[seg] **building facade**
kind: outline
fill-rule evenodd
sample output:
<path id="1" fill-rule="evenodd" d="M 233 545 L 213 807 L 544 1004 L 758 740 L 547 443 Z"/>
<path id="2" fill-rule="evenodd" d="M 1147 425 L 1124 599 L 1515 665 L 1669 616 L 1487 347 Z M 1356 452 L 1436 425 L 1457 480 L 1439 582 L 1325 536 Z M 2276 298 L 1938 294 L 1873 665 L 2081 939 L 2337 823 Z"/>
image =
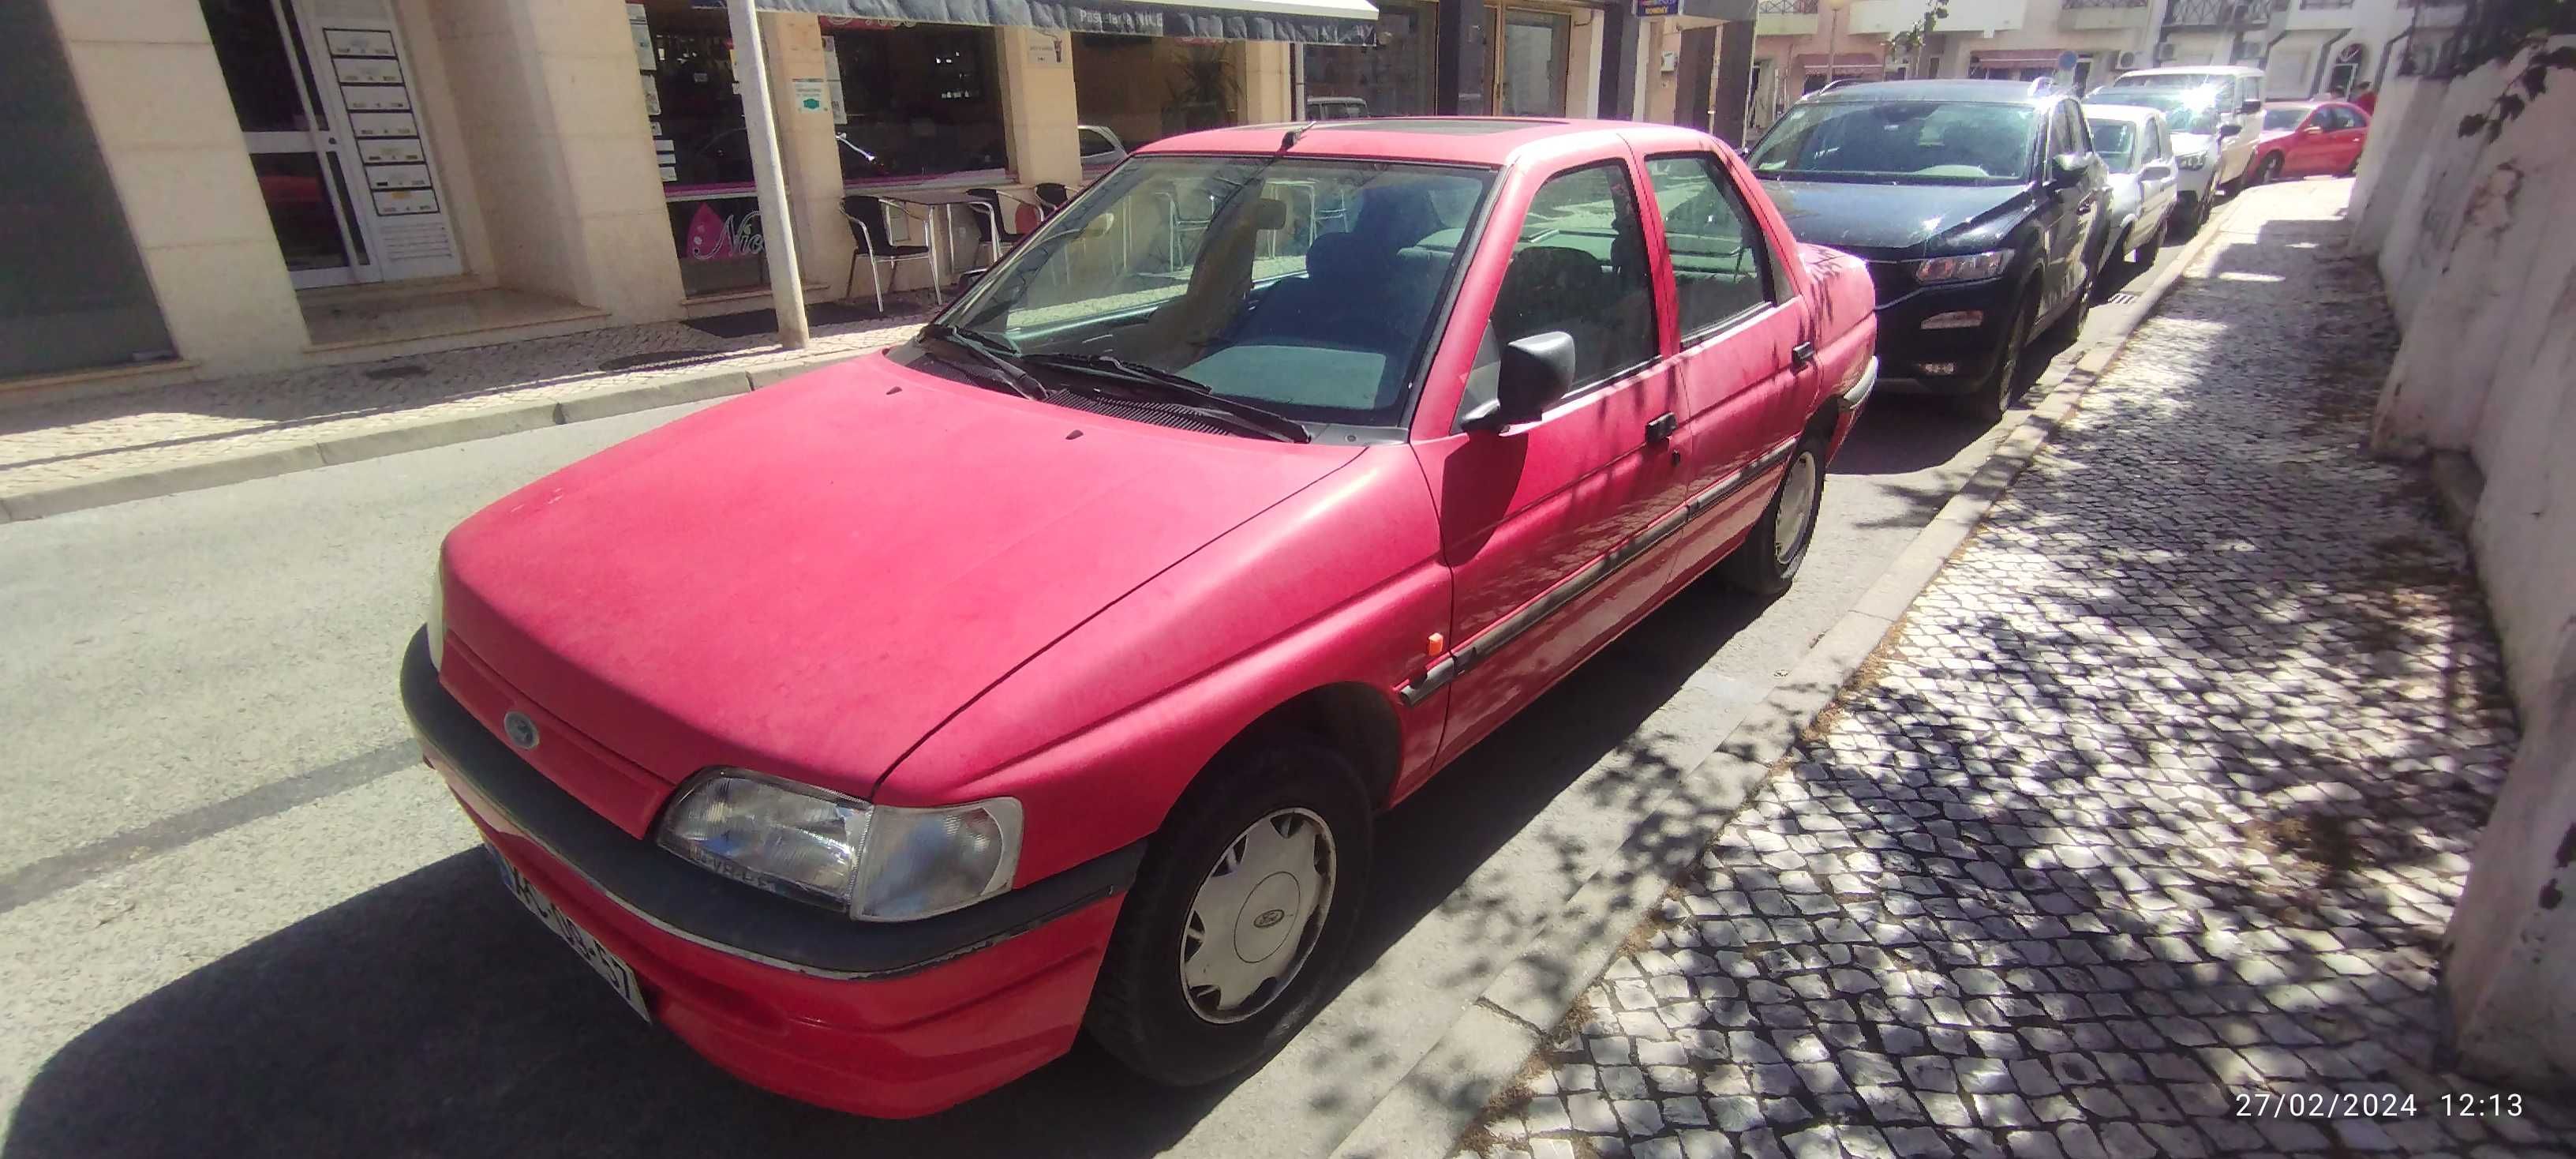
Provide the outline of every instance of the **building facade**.
<path id="1" fill-rule="evenodd" d="M 0 195 L 16 210 L 0 237 L 0 403 L 402 356 L 594 329 L 732 313 L 767 305 L 769 276 L 730 16 L 719 0 L 33 0 L 5 6 L 0 141 L 19 162 L 0 171 Z M 799 263 L 810 301 L 873 300 L 865 245 L 932 245 L 943 259 L 885 267 L 886 290 L 920 289 L 990 260 L 976 190 L 1000 190 L 1007 229 L 1031 223 L 1042 186 L 1077 188 L 1132 148 L 1174 133 L 1227 124 L 1424 113 L 1639 117 L 1742 135 L 1754 48 L 1753 0 L 1244 0 L 1157 4 L 1131 0 L 763 0 L 757 18 Z"/>

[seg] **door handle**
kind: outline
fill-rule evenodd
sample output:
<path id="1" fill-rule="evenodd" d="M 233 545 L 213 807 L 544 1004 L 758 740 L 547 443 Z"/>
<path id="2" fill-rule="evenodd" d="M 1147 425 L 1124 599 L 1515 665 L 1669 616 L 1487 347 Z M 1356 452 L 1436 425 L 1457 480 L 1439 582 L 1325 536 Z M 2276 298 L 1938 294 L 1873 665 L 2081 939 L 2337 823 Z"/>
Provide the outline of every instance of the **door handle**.
<path id="1" fill-rule="evenodd" d="M 1793 366 L 1802 368 L 1810 365 L 1814 362 L 1816 354 L 1814 343 L 1807 341 L 1802 341 L 1794 344 L 1790 351 Z"/>
<path id="2" fill-rule="evenodd" d="M 1668 411 L 1645 423 L 1645 436 L 1650 443 L 1661 443 L 1669 440 L 1677 428 L 1678 424 L 1677 414 Z"/>

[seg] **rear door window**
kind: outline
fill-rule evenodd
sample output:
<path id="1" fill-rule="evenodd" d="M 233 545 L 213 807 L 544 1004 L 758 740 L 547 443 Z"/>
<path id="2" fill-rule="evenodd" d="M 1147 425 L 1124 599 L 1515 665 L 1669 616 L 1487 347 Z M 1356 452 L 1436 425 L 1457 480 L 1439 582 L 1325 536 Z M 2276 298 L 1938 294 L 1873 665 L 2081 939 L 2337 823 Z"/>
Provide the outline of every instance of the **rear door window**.
<path id="1" fill-rule="evenodd" d="M 1652 157 L 1645 163 L 1673 263 L 1681 331 L 1686 339 L 1722 327 L 1771 302 L 1765 241 L 1740 193 L 1715 158 L 1703 153 Z"/>

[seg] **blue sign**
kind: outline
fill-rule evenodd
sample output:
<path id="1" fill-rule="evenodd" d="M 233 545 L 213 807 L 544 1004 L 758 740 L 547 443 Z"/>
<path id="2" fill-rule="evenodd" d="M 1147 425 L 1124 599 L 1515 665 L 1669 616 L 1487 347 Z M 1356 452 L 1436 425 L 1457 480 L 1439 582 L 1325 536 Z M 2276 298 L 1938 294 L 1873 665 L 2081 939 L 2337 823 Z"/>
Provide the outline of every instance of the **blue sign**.
<path id="1" fill-rule="evenodd" d="M 1679 15 L 1683 0 L 1636 0 L 1637 6 L 1636 14 L 1640 16 L 1670 16 Z"/>
<path id="2" fill-rule="evenodd" d="M 2080 61 L 2077 54 L 2071 50 L 2061 52 L 2057 61 L 2058 70 L 2066 71 L 2075 69 Z"/>

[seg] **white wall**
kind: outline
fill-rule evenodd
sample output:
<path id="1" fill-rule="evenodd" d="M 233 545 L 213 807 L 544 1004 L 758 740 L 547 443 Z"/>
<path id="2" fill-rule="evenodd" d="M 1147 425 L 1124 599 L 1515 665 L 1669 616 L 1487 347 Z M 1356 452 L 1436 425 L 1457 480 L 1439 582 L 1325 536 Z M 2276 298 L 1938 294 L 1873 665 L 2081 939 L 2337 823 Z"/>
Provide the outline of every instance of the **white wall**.
<path id="1" fill-rule="evenodd" d="M 2383 453 L 2466 452 L 2486 477 L 2469 530 L 2478 571 L 2501 641 L 2525 735 L 2448 931 L 2443 976 L 2460 1062 L 2469 1072 L 2509 1083 L 2562 1086 L 2576 1073 L 2576 452 L 2576 232 L 2564 226 L 2576 203 L 2576 85 L 2556 85 L 2492 142 L 2457 135 L 2461 116 L 2486 109 L 2510 75 L 2503 65 L 2448 82 L 2391 84 L 2365 158 L 2353 212 L 2357 244 L 2375 254 L 2405 334 L 2374 418 L 2373 447 Z"/>

